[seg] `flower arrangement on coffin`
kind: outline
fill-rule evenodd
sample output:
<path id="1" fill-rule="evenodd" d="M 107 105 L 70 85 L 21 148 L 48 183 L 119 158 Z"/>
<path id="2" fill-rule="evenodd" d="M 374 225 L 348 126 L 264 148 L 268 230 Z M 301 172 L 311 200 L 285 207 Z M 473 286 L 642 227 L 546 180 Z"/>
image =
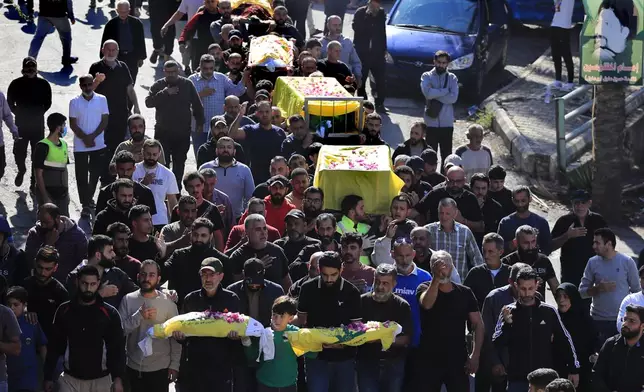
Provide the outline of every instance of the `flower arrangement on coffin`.
<path id="1" fill-rule="evenodd" d="M 227 337 L 230 332 L 234 331 L 240 336 L 253 336 L 260 337 L 264 328 L 261 323 L 248 316 L 239 313 L 227 312 L 207 312 L 193 312 L 176 316 L 168 320 L 164 323 L 155 325 L 149 329 L 148 334 L 149 336 L 162 339 L 171 337 L 173 332 L 177 331 L 181 332 L 188 337 Z"/>
<path id="2" fill-rule="evenodd" d="M 322 165 L 322 169 L 339 170 L 355 170 L 372 171 L 379 170 L 382 165 L 379 163 L 378 158 L 377 147 L 371 146 L 362 146 L 358 147 L 345 147 L 333 153 L 324 154 Z"/>
<path id="3" fill-rule="evenodd" d="M 299 356 L 307 352 L 321 352 L 324 344 L 341 344 L 349 346 L 359 346 L 366 343 L 380 340 L 383 350 L 387 350 L 402 331 L 402 327 L 394 321 L 380 322 L 370 321 L 365 323 L 361 322 L 353 322 L 345 326 L 329 328 L 302 328 L 297 331 L 290 332 L 286 332 L 285 335 L 293 348 L 294 352 Z"/>

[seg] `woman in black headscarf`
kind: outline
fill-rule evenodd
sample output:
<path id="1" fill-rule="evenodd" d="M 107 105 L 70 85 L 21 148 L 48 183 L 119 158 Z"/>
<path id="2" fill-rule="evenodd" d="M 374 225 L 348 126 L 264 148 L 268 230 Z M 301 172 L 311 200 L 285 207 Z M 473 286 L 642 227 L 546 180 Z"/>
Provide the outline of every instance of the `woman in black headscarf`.
<path id="1" fill-rule="evenodd" d="M 555 297 L 557 302 L 559 314 L 565 327 L 568 331 L 572 339 L 580 366 L 580 376 L 579 385 L 576 390 L 579 392 L 585 392 L 590 391 L 590 385 L 593 362 L 592 364 L 589 358 L 599 350 L 596 332 L 593 327 L 593 321 L 584 304 L 576 286 L 570 283 L 563 283 L 557 288 Z M 557 370 L 560 376 L 565 378 L 569 375 L 565 364 L 557 364 Z"/>

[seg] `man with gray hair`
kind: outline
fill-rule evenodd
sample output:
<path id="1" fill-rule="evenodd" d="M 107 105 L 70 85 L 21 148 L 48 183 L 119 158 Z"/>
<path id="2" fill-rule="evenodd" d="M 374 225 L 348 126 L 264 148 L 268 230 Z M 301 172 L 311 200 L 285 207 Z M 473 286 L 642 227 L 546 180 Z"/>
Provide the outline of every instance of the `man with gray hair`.
<path id="1" fill-rule="evenodd" d="M 482 308 L 484 300 L 489 292 L 496 288 L 506 285 L 509 277 L 510 270 L 510 266 L 501 262 L 504 246 L 504 241 L 502 237 L 495 233 L 488 233 L 483 237 L 482 244 L 482 250 L 485 263 L 477 266 L 471 269 L 465 279 L 463 284 L 471 289 L 477 299 L 480 308 Z"/>
<path id="2" fill-rule="evenodd" d="M 327 17 L 325 28 L 325 35 L 321 40 L 321 57 L 323 58 L 327 56 L 328 44 L 333 41 L 337 41 L 341 46 L 340 55 L 339 60 L 346 64 L 352 72 L 356 79 L 357 84 L 362 82 L 362 64 L 357 52 L 351 39 L 350 39 L 342 35 L 343 24 L 343 20 L 341 16 L 336 15 L 332 15 Z"/>
<path id="3" fill-rule="evenodd" d="M 317 61 L 317 69 L 326 77 L 334 77 L 342 86 L 354 84 L 358 80 L 345 62 L 341 61 L 342 44 L 338 41 L 332 40 L 326 44 L 327 51 L 326 58 Z"/>
<path id="4" fill-rule="evenodd" d="M 484 339 L 484 326 L 476 299 L 472 291 L 468 287 L 451 282 L 450 275 L 454 265 L 450 254 L 442 250 L 435 251 L 430 259 L 432 282 L 420 284 L 416 291 L 420 303 L 422 332 L 419 348 L 423 352 L 432 354 L 421 357 L 415 367 L 414 390 L 422 390 L 438 391 L 444 383 L 449 391 L 469 391 L 468 375 L 477 372 L 480 354 Z M 468 329 L 474 333 L 472 353 L 468 355 L 465 332 L 465 326 L 469 322 Z"/>
<path id="5" fill-rule="evenodd" d="M 254 257 L 260 259 L 265 267 L 265 276 L 268 280 L 281 285 L 285 292 L 288 292 L 292 282 L 288 273 L 288 260 L 280 247 L 268 241 L 268 233 L 266 221 L 263 215 L 257 214 L 251 214 L 245 218 L 244 225 L 247 242 L 238 247 L 231 255 L 231 260 L 234 270 L 233 274 L 236 279 L 242 279 L 242 270 L 245 261 Z"/>
<path id="6" fill-rule="evenodd" d="M 540 282 L 538 290 L 542 297 L 545 298 L 545 287 L 546 281 L 554 296 L 559 283 L 551 262 L 547 256 L 539 251 L 537 239 L 540 232 L 535 228 L 528 225 L 522 225 L 516 229 L 514 242 L 516 250 L 502 259 L 503 263 L 511 266 L 519 262 L 525 263 L 531 266 L 537 274 Z"/>
<path id="7" fill-rule="evenodd" d="M 402 328 L 402 332 L 396 338 L 392 345 L 387 351 L 383 351 L 380 344 L 368 344 L 360 346 L 358 350 L 356 367 L 357 371 L 358 387 L 360 391 L 401 391 L 403 384 L 407 351 L 414 330 L 411 311 L 409 303 L 399 296 L 392 292 L 396 284 L 398 272 L 393 265 L 382 264 L 375 270 L 373 291 L 362 295 L 361 299 L 362 319 L 366 320 L 383 322 L 388 321 L 396 321 Z"/>
<path id="8" fill-rule="evenodd" d="M 460 276 L 466 276 L 471 268 L 483 264 L 483 259 L 473 234 L 467 226 L 456 221 L 456 216 L 460 213 L 455 200 L 450 198 L 445 198 L 439 201 L 438 209 L 439 221 L 425 226 L 430 231 L 430 240 L 435 250 L 444 250 L 453 256 L 455 266 Z"/>

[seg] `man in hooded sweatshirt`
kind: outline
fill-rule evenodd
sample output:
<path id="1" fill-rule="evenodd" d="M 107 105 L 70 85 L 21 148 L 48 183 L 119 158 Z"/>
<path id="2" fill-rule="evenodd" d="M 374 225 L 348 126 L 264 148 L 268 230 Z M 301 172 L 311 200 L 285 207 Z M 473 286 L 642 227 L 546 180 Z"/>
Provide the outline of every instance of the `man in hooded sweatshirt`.
<path id="1" fill-rule="evenodd" d="M 120 222 L 125 224 L 129 224 L 128 214 L 132 206 L 136 201 L 134 198 L 134 184 L 132 180 L 126 179 L 118 179 L 112 188 L 114 198 L 108 201 L 106 208 L 98 213 L 95 220 L 93 230 L 93 234 L 105 234 L 109 225 L 116 222 Z"/>

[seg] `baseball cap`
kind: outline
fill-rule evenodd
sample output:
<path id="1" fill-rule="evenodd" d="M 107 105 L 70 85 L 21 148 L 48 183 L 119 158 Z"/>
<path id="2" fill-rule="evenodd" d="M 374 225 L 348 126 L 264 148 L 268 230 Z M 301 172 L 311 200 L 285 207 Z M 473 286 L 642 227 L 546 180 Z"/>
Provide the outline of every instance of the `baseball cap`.
<path id="1" fill-rule="evenodd" d="M 200 271 L 207 269 L 217 273 L 223 273 L 224 271 L 222 262 L 218 259 L 214 257 L 209 257 L 205 259 L 204 259 L 201 264 Z"/>
<path id="2" fill-rule="evenodd" d="M 420 157 L 424 162 L 431 165 L 432 164 L 437 164 L 438 160 L 437 152 L 430 148 L 426 148 L 428 149 L 423 150 Z"/>
<path id="3" fill-rule="evenodd" d="M 455 154 L 449 154 L 445 159 L 444 165 L 445 169 L 447 169 L 449 165 L 462 167 L 463 163 L 462 158 L 459 156 Z"/>
<path id="4" fill-rule="evenodd" d="M 585 202 L 590 200 L 591 196 L 589 192 L 583 189 L 577 189 L 579 190 L 574 190 L 571 194 L 571 200 L 574 201 L 578 201 Z"/>
<path id="5" fill-rule="evenodd" d="M 30 56 L 28 56 L 23 59 L 22 66 L 24 68 L 37 66 L 37 62 L 35 58 Z"/>
<path id="6" fill-rule="evenodd" d="M 241 39 L 243 39 L 243 37 L 240 30 L 234 29 L 229 32 L 229 40 L 233 38 L 233 37 L 237 37 Z"/>
<path id="7" fill-rule="evenodd" d="M 407 163 L 407 166 L 411 168 L 414 172 L 421 171 L 425 168 L 424 167 L 425 161 L 420 157 L 416 156 L 412 156 Z"/>
<path id="8" fill-rule="evenodd" d="M 253 284 L 263 285 L 264 283 L 265 268 L 263 262 L 257 258 L 251 258 L 246 261 L 243 268 L 244 276 L 245 283 L 248 285 Z"/>
<path id="9" fill-rule="evenodd" d="M 285 176 L 281 175 L 275 175 L 268 180 L 268 185 L 271 186 L 276 183 L 281 183 L 284 187 L 288 186 L 289 182 L 289 181 Z"/>
<path id="10" fill-rule="evenodd" d="M 223 123 L 225 127 L 227 124 L 226 120 L 224 116 L 218 115 L 220 116 L 214 116 L 211 121 L 211 125 L 214 126 L 215 126 L 220 123 Z"/>
<path id="11" fill-rule="evenodd" d="M 269 95 L 270 95 L 268 91 L 264 89 L 259 89 L 261 90 L 257 90 L 255 96 L 255 100 L 256 100 L 261 97 L 264 97 L 265 99 L 269 99 Z"/>
<path id="12" fill-rule="evenodd" d="M 305 215 L 301 210 L 297 209 L 293 209 L 288 212 L 284 219 L 285 219 L 285 221 L 289 218 L 301 219 L 303 220 L 305 219 Z"/>

